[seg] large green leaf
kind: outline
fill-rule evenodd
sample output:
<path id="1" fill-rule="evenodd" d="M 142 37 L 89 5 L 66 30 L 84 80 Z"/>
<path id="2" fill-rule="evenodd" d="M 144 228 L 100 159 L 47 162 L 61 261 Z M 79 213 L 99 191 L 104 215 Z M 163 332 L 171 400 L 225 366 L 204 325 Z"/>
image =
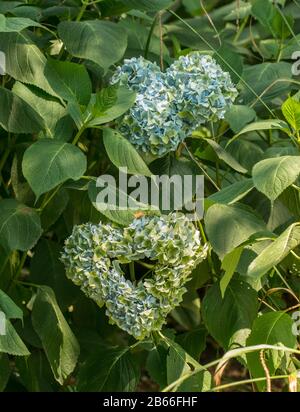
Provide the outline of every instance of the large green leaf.
<path id="1" fill-rule="evenodd" d="M 93 62 L 98 64 L 105 71 L 113 64 L 119 61 L 123 57 L 127 43 L 127 36 L 125 31 L 115 23 L 107 21 L 93 20 L 92 21 L 76 22 L 61 22 L 58 26 L 58 31 L 59 35 L 63 41 L 66 48 L 73 56 L 90 60 Z"/>
<path id="2" fill-rule="evenodd" d="M 281 344 L 289 348 L 295 348 L 297 342 L 296 337 L 292 333 L 292 325 L 293 321 L 289 315 L 283 312 L 270 312 L 258 317 L 254 322 L 251 334 L 247 340 L 247 346 L 257 345 L 262 344 L 277 345 Z M 259 352 L 247 353 L 247 364 L 253 378 L 258 378 L 265 377 L 265 371 L 262 365 Z M 279 367 L 283 359 L 287 360 L 291 357 L 287 354 L 284 356 L 282 352 L 268 350 L 269 355 L 265 354 L 264 358 L 271 377 Z M 256 384 L 261 391 L 265 390 L 266 386 L 266 382 L 257 382 Z"/>
<path id="3" fill-rule="evenodd" d="M 76 63 L 65 61 L 52 60 L 47 61 L 45 69 L 45 73 L 52 88 L 60 97 L 69 102 L 75 101 L 83 105 L 87 105 L 90 99 L 92 91 L 92 86 L 90 78 L 85 66 Z"/>
<path id="4" fill-rule="evenodd" d="M 236 133 L 240 132 L 241 130 L 242 129 L 256 117 L 256 112 L 251 108 L 247 106 L 239 105 L 232 105 L 227 111 L 225 115 L 225 119 L 229 124 L 232 130 Z"/>
<path id="5" fill-rule="evenodd" d="M 284 62 L 274 63 L 263 63 L 249 66 L 243 70 L 243 89 L 239 99 L 245 104 L 249 104 L 251 101 L 258 101 L 256 107 L 262 107 L 261 103 L 257 100 L 257 96 L 263 95 L 261 98 L 263 102 L 268 103 L 275 98 L 283 95 L 288 90 L 289 86 L 287 81 L 277 82 L 281 79 L 291 79 L 292 75 L 291 64 Z M 246 86 L 250 86 L 251 90 Z M 252 92 L 256 92 L 256 95 Z"/>
<path id="6" fill-rule="evenodd" d="M 152 175 L 146 164 L 131 143 L 118 132 L 110 128 L 106 128 L 103 132 L 103 139 L 105 148 L 109 157 L 113 164 L 119 168 L 121 167 L 125 168 L 126 167 L 129 174 L 141 175 L 150 177 Z"/>
<path id="7" fill-rule="evenodd" d="M 221 204 L 215 204 L 209 208 L 205 217 L 205 221 L 208 237 L 213 247 L 214 251 L 218 254 L 221 259 L 230 252 L 249 238 L 254 233 L 262 231 L 266 229 L 264 222 L 258 216 L 254 214 L 251 209 L 238 204 L 228 206 Z"/>
<path id="8" fill-rule="evenodd" d="M 1 107 L 0 116 L 0 125 L 7 131 L 13 133 L 36 133 L 42 130 L 45 126 L 42 118 L 25 100 L 21 98 L 11 91 L 0 87 L 0 103 Z"/>
<path id="9" fill-rule="evenodd" d="M 297 133 L 300 129 L 300 102 L 294 98 L 290 97 L 283 103 L 282 108 L 282 112 L 286 119 L 293 128 Z"/>
<path id="10" fill-rule="evenodd" d="M 48 361 L 44 353 L 41 350 L 32 352 L 30 356 L 25 358 L 16 358 L 16 366 L 20 375 L 19 379 L 22 384 L 27 390 L 29 392 L 52 392 L 59 389 L 58 385 L 54 378 Z"/>
<path id="11" fill-rule="evenodd" d="M 18 307 L 10 297 L 0 289 L 0 310 L 5 313 L 5 314 L 8 319 L 23 319 L 23 314 L 22 310 Z"/>
<path id="12" fill-rule="evenodd" d="M 125 4 L 128 7 L 134 9 L 145 11 L 157 11 L 168 7 L 172 5 L 173 0 L 158 0 L 154 1 L 148 0 L 121 0 L 121 2 Z"/>
<path id="13" fill-rule="evenodd" d="M 252 191 L 254 187 L 252 179 L 244 179 L 226 187 L 212 195 L 208 197 L 207 201 L 209 202 L 226 204 L 229 205 L 237 202 L 247 195 L 248 193 Z"/>
<path id="14" fill-rule="evenodd" d="M 28 356 L 30 353 L 25 345 L 15 330 L 11 323 L 8 319 L 6 319 L 5 324 L 5 333 L 4 335 L 0 334 L 0 352 L 6 353 L 10 355 L 21 356 Z"/>
<path id="15" fill-rule="evenodd" d="M 273 119 L 271 120 L 263 120 L 255 122 L 252 123 L 246 126 L 241 130 L 227 143 L 227 147 L 228 146 L 240 136 L 240 135 L 252 132 L 254 132 L 266 130 L 280 130 L 284 132 L 285 133 L 289 134 L 290 132 L 289 128 L 286 122 L 283 121 L 278 119 Z"/>
<path id="16" fill-rule="evenodd" d="M 11 0 L 12 1 L 5 0 L 7 1 L 1 1 L 0 4 L 0 12 L 2 13 L 6 13 L 11 11 L 18 6 L 22 5 L 23 3 L 21 1 L 17 1 Z"/>
<path id="17" fill-rule="evenodd" d="M 213 57 L 223 69 L 225 71 L 229 73 L 231 78 L 234 83 L 238 84 L 243 72 L 243 61 L 241 55 L 236 52 L 233 47 L 224 44 L 214 53 Z"/>
<path id="18" fill-rule="evenodd" d="M 186 332 L 179 334 L 176 338 L 176 342 L 191 356 L 196 360 L 199 360 L 201 355 L 204 350 L 206 345 L 207 331 L 204 324 L 196 329 Z"/>
<path id="19" fill-rule="evenodd" d="M 50 139 L 42 139 L 29 147 L 24 154 L 22 165 L 23 174 L 27 180 L 37 197 L 69 179 L 77 180 L 86 172 L 86 158 L 82 152 L 77 147 L 67 143 Z"/>
<path id="20" fill-rule="evenodd" d="M 272 25 L 272 18 L 274 17 L 275 11 L 276 10 L 273 5 L 269 0 L 255 0 L 252 6 L 251 14 L 262 24 L 262 26 L 269 30 L 270 33 L 274 34 L 274 31 Z"/>
<path id="21" fill-rule="evenodd" d="M 224 271 L 225 272 L 220 281 L 220 287 L 222 298 L 224 298 L 225 292 L 237 268 L 243 249 L 244 248 L 240 247 L 235 249 L 225 256 L 222 262 L 222 266 L 221 267 Z"/>
<path id="22" fill-rule="evenodd" d="M 43 121 L 43 132 L 42 136 L 45 137 L 66 141 L 72 136 L 73 128 L 73 124 L 72 120 L 68 115 L 67 110 L 55 99 L 47 95 L 39 89 L 34 89 L 17 81 L 13 88 L 13 92 L 22 99 L 35 110 Z"/>
<path id="23" fill-rule="evenodd" d="M 20 17 L 12 17 L 8 18 L 6 17 L 2 14 L 0 14 L 0 33 L 11 32 L 19 32 L 29 27 L 42 27 L 42 25 L 35 21 L 28 18 Z"/>
<path id="24" fill-rule="evenodd" d="M 266 195 L 269 199 L 273 201 L 279 197 L 283 192 L 287 188 L 295 182 L 300 173 L 300 156 L 282 156 L 282 157 L 267 159 L 263 160 L 255 165 L 252 172 L 254 185 L 261 192 Z"/>
<path id="25" fill-rule="evenodd" d="M 37 294 L 33 305 L 32 318 L 33 326 L 41 341 L 52 370 L 56 380 L 62 385 L 67 377 L 72 373 L 76 365 L 79 354 L 79 346 L 77 341 L 58 305 L 53 290 L 46 286 L 39 286 Z"/>
<path id="26" fill-rule="evenodd" d="M 19 203 L 13 199 L 0 200 L 0 244 L 7 250 L 18 250 L 25 251 L 32 248 L 40 237 L 42 233 L 40 218 L 36 211 L 24 205 Z"/>
<path id="27" fill-rule="evenodd" d="M 249 284 L 239 279 L 232 279 L 227 288 L 223 299 L 221 295 L 220 285 L 216 283 L 207 292 L 203 301 L 202 310 L 203 318 L 206 326 L 209 332 L 213 337 L 223 348 L 227 349 L 237 344 L 243 346 L 251 330 L 252 324 L 257 315 L 258 305 L 257 293 Z"/>
<path id="28" fill-rule="evenodd" d="M 259 278 L 265 274 L 269 270 L 274 266 L 278 264 L 289 254 L 291 250 L 295 249 L 300 243 L 300 225 L 296 223 L 287 228 L 285 231 L 268 246 L 252 261 L 248 269 L 248 275 L 254 278 Z"/>
<path id="29" fill-rule="evenodd" d="M 130 348 L 126 347 L 121 349 L 111 348 L 100 348 L 94 353 L 90 355 L 80 368 L 78 378 L 78 390 L 85 392 L 131 392 L 135 390 L 139 380 L 139 370 L 135 361 L 135 359 L 130 351 Z"/>
<path id="30" fill-rule="evenodd" d="M 178 379 L 186 375 L 186 377 L 183 383 L 178 385 L 173 386 L 172 391 L 187 392 L 200 392 L 209 390 L 211 386 L 211 376 L 209 372 L 204 370 L 199 370 L 199 372 L 189 377 L 187 376 L 196 368 L 201 368 L 201 365 L 184 350 L 179 344 L 164 336 L 162 342 L 168 347 L 168 351 L 166 359 L 167 377 L 167 382 L 169 386 Z"/>
<path id="31" fill-rule="evenodd" d="M 243 167 L 242 167 L 236 159 L 221 146 L 218 143 L 211 139 L 206 139 L 207 143 L 211 146 L 219 158 L 222 160 L 233 169 L 240 173 L 245 173 L 248 171 Z"/>
<path id="32" fill-rule="evenodd" d="M 136 93 L 123 86 L 118 87 L 114 86 L 106 87 L 96 94 L 92 96 L 90 103 L 86 111 L 83 115 L 87 120 L 87 127 L 93 127 L 98 126 L 111 121 L 118 118 L 128 111 L 134 103 L 136 98 Z"/>
<path id="33" fill-rule="evenodd" d="M 126 193 L 104 178 L 98 177 L 97 182 L 93 180 L 89 183 L 88 190 L 89 197 L 94 207 L 103 215 L 112 221 L 124 226 L 129 225 L 135 217 L 136 213 L 149 210 L 150 206 L 137 201 Z M 157 209 L 155 212 L 160 213 Z"/>
<path id="34" fill-rule="evenodd" d="M 23 313 L 21 309 L 16 305 L 10 297 L 1 290 L 0 291 L 0 313 L 4 314 L 4 323 L 5 321 L 4 330 L 4 335 L 1 327 L 0 329 L 2 333 L 0 333 L 0 352 L 8 353 L 12 355 L 23 356 L 30 355 L 26 347 L 20 338 L 10 322 L 9 319 L 23 319 Z M 6 383 L 5 380 L 5 364 L 1 365 L 1 362 L 5 362 L 5 357 L 0 355 L 0 365 L 4 367 L 3 373 L 4 373 L 3 377 L 0 371 L 0 391 L 1 389 L 1 381 L 3 381 L 2 384 Z M 0 321 L 1 323 L 3 320 L 3 316 L 2 314 Z M 8 368 L 7 372 L 11 368 Z"/>
<path id="35" fill-rule="evenodd" d="M 22 33 L 1 33 L 0 40 L 0 50 L 6 54 L 6 73 L 13 77 L 13 78 L 26 84 L 30 84 L 40 88 L 51 95 L 56 95 L 51 87 L 45 74 L 45 69 L 47 61 L 44 55 L 33 41 L 26 34 Z"/>
<path id="36" fill-rule="evenodd" d="M 65 271 L 63 263 L 60 260 L 61 247 L 56 242 L 46 239 L 42 239 L 35 249 L 34 255 L 30 263 L 30 282 L 45 285 L 51 287 L 55 293 L 57 301 L 63 310 L 67 308 L 74 303 L 75 297 L 78 297 L 79 291 L 77 287 L 65 277 Z"/>

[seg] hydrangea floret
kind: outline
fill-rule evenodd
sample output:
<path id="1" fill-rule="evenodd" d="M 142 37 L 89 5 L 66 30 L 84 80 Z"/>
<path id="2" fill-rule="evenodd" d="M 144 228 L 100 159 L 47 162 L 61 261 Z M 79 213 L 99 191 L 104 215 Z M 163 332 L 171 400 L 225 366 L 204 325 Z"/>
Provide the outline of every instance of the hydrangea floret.
<path id="1" fill-rule="evenodd" d="M 142 339 L 146 337 L 153 331 L 160 330 L 166 320 L 167 315 L 182 301 L 182 297 L 186 290 L 185 285 L 189 279 L 192 271 L 207 255 L 207 245 L 201 244 L 200 234 L 193 224 L 183 214 L 173 213 L 169 215 L 155 216 L 145 216 L 135 219 L 127 228 L 122 228 L 109 224 L 93 224 L 89 223 L 73 227 L 73 234 L 66 240 L 64 250 L 61 258 L 67 269 L 67 275 L 76 285 L 80 286 L 83 292 L 100 306 L 106 305 L 106 313 L 112 323 L 117 325 L 137 339 Z M 152 276 L 148 276 L 135 282 L 126 278 L 123 265 L 132 262 L 141 261 L 145 259 L 153 265 Z"/>
<path id="2" fill-rule="evenodd" d="M 124 64 L 118 68 L 111 81 L 112 84 L 120 83 L 137 92 L 136 102 L 127 114 L 122 119 L 119 126 L 121 132 L 135 147 L 143 152 L 161 156 L 171 151 L 175 151 L 181 142 L 202 124 L 224 118 L 225 111 L 231 106 L 238 94 L 229 74 L 222 69 L 210 55 L 203 55 L 199 52 L 193 52 L 176 60 L 165 72 L 161 71 L 157 64 L 150 62 L 142 57 L 125 60 Z"/>

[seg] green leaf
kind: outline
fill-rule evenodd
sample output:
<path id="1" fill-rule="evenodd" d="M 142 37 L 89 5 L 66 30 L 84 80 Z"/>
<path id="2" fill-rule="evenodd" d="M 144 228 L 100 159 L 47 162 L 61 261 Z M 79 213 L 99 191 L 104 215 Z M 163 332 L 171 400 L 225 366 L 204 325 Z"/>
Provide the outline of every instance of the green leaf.
<path id="1" fill-rule="evenodd" d="M 244 345 L 247 338 L 251 330 L 252 324 L 257 315 L 258 307 L 258 303 L 257 294 L 253 288 L 247 283 L 239 279 L 232 279 L 226 290 L 224 298 L 221 295 L 220 285 L 216 283 L 207 292 L 203 301 L 202 308 L 202 313 L 205 324 L 209 332 L 218 343 L 225 349 L 238 345 Z"/>
<path id="2" fill-rule="evenodd" d="M 241 131 L 245 126 L 253 120 L 254 120 L 256 116 L 256 112 L 251 108 L 247 106 L 239 105 L 232 105 L 225 115 L 225 119 L 229 124 L 234 133 L 237 133 Z"/>
<path id="3" fill-rule="evenodd" d="M 225 16 L 224 19 L 226 21 L 235 21 L 238 19 L 244 19 L 244 18 L 249 16 L 251 11 L 251 4 L 241 0 L 239 4 L 239 7 L 237 7 L 230 11 L 230 13 Z"/>
<path id="4" fill-rule="evenodd" d="M 93 95 L 90 103 L 85 114 L 82 116 L 90 120 L 87 121 L 87 127 L 93 127 L 101 125 L 109 122 L 118 118 L 128 111 L 135 102 L 136 97 L 136 93 L 123 86 L 119 87 L 112 86 L 103 89 L 95 95 Z"/>
<path id="5" fill-rule="evenodd" d="M 136 212 L 148 211 L 151 207 L 148 205 L 140 203 L 126 193 L 116 187 L 115 184 L 112 184 L 105 179 L 100 177 L 95 181 L 90 181 L 88 188 L 88 195 L 94 207 L 103 215 L 112 221 L 124 226 L 129 225 L 135 217 Z M 152 213 L 159 213 L 159 211 L 152 209 Z M 119 203 L 123 203 L 124 207 L 119 205 Z"/>
<path id="6" fill-rule="evenodd" d="M 294 183 L 300 174 L 300 156 L 284 156 L 280 157 L 262 160 L 254 166 L 252 174 L 255 187 L 272 201 L 278 198 L 283 192 L 283 191 Z"/>
<path id="7" fill-rule="evenodd" d="M 264 120 L 252 123 L 251 124 L 246 126 L 236 135 L 231 139 L 229 141 L 226 146 L 228 146 L 241 135 L 247 133 L 260 131 L 265 130 L 280 130 L 289 135 L 290 131 L 287 123 L 281 120 L 275 119 L 271 119 L 273 120 Z"/>
<path id="8" fill-rule="evenodd" d="M 210 202 L 225 204 L 230 205 L 239 201 L 240 200 L 253 190 L 254 186 L 252 179 L 246 179 L 234 183 L 226 187 L 212 195 L 208 197 L 207 201 Z"/>
<path id="9" fill-rule="evenodd" d="M 80 368 L 78 378 L 78 390 L 82 392 L 130 392 L 135 391 L 137 385 L 140 377 L 138 368 L 135 359 L 131 353 L 129 347 L 120 349 L 112 348 L 100 348 L 94 353 L 89 356 Z"/>
<path id="10" fill-rule="evenodd" d="M 123 57 L 127 44 L 127 36 L 125 31 L 115 23 L 109 21 L 91 20 L 93 21 L 75 22 L 68 21 L 62 22 L 58 25 L 58 31 L 59 35 L 63 41 L 66 48 L 73 56 L 90 60 L 100 66 L 106 72 L 111 65 L 119 61 Z"/>
<path id="11" fill-rule="evenodd" d="M 5 313 L 6 317 L 9 319 L 23 319 L 23 314 L 22 310 L 18 307 L 10 297 L 0 289 L 0 310 Z"/>
<path id="12" fill-rule="evenodd" d="M 40 131 L 44 128 L 44 124 L 43 120 L 35 110 L 24 100 L 11 91 L 0 87 L 0 103 L 1 107 L 0 116 L 0 125 L 7 131 L 13 133 L 36 133 Z"/>
<path id="13" fill-rule="evenodd" d="M 210 241 L 214 250 L 219 256 L 222 259 L 229 253 L 248 239 L 252 234 L 262 231 L 266 229 L 264 222 L 258 216 L 254 214 L 251 209 L 238 204 L 228 206 L 221 204 L 215 204 L 209 208 L 205 218 L 206 230 Z"/>
<path id="14" fill-rule="evenodd" d="M 6 0 L 8 1 L 1 1 L 0 4 L 0 12 L 2 13 L 6 13 L 11 11 L 15 8 L 23 4 L 21 1 L 10 1 Z"/>
<path id="15" fill-rule="evenodd" d="M 262 106 L 261 102 L 256 98 L 263 93 L 261 100 L 266 103 L 269 102 L 277 97 L 282 97 L 283 94 L 289 90 L 289 85 L 288 81 L 277 82 L 281 79 L 292 79 L 292 69 L 291 64 L 284 62 L 275 63 L 263 63 L 255 65 L 251 65 L 245 68 L 242 76 L 244 81 L 241 85 L 242 89 L 240 96 L 239 102 L 243 102 L 244 106 L 252 102 L 257 102 L 254 108 L 261 108 Z M 247 87 L 246 84 L 250 86 L 252 90 Z M 271 88 L 270 85 L 274 85 Z M 256 92 L 256 95 L 252 92 Z"/>
<path id="16" fill-rule="evenodd" d="M 296 188 L 290 187 L 289 187 L 280 195 L 279 200 L 284 206 L 288 208 L 289 212 L 298 219 L 300 219 L 300 193 Z"/>
<path id="17" fill-rule="evenodd" d="M 181 325 L 182 325 L 184 329 L 188 330 L 198 326 L 201 322 L 200 311 L 200 305 L 201 305 L 199 296 L 196 290 L 190 289 L 184 294 L 183 300 L 180 305 L 171 312 L 171 316 Z"/>
<path id="18" fill-rule="evenodd" d="M 44 353 L 40 350 L 32 353 L 29 357 L 25 358 L 16 358 L 16 366 L 20 375 L 19 379 L 28 392 L 53 392 L 54 390 L 59 391 L 59 388 L 53 376 L 50 366 Z"/>
<path id="19" fill-rule="evenodd" d="M 40 117 L 43 124 L 43 130 L 42 137 L 44 137 L 66 141 L 72 136 L 73 128 L 73 124 L 72 120 L 69 116 L 67 111 L 56 99 L 52 98 L 37 88 L 33 89 L 19 82 L 16 82 L 13 87 L 13 92 L 27 103 Z"/>
<path id="20" fill-rule="evenodd" d="M 227 287 L 231 280 L 235 272 L 237 267 L 240 260 L 241 255 L 243 251 L 243 247 L 240 247 L 235 249 L 224 257 L 221 268 L 222 268 L 225 272 L 221 279 L 220 284 L 220 288 L 222 297 L 223 299 L 227 288 Z"/>
<path id="21" fill-rule="evenodd" d="M 185 351 L 182 349 L 179 350 L 178 348 L 170 347 L 167 357 L 167 381 L 169 385 L 178 379 L 183 375 L 187 374 L 192 371 L 191 370 L 191 369 L 187 362 L 186 355 Z"/>
<path id="22" fill-rule="evenodd" d="M 298 132 L 300 129 L 300 102 L 295 99 L 291 97 L 290 97 L 283 103 L 282 108 L 282 112 L 285 118 L 295 131 Z"/>
<path id="23" fill-rule="evenodd" d="M 87 165 L 85 155 L 74 145 L 50 139 L 42 139 L 29 147 L 26 151 L 23 158 L 22 167 L 23 174 L 33 190 L 37 198 L 42 194 L 47 192 L 62 183 L 69 179 L 77 180 L 85 173 Z"/>
<path id="24" fill-rule="evenodd" d="M 69 196 L 67 190 L 61 188 L 51 199 L 43 209 L 41 213 L 41 222 L 43 230 L 46 231 L 55 224 L 66 208 L 68 204 L 69 200 Z"/>
<path id="25" fill-rule="evenodd" d="M 118 131 L 109 128 L 105 128 L 103 132 L 103 140 L 105 148 L 109 157 L 113 164 L 119 168 L 121 167 L 125 168 L 126 167 L 129 174 L 148 176 L 150 177 L 152 175 L 146 164 L 136 150 L 128 140 L 121 135 Z"/>
<path id="26" fill-rule="evenodd" d="M 270 312 L 258 317 L 254 322 L 251 334 L 247 341 L 247 346 L 257 345 L 262 344 L 279 345 L 281 344 L 289 348 L 296 348 L 296 337 L 292 333 L 292 326 L 293 322 L 290 316 L 283 312 Z M 255 378 L 265 377 L 265 372 L 262 365 L 259 352 L 247 353 L 247 364 L 252 377 Z M 268 350 L 264 357 L 268 369 L 271 376 L 273 376 L 280 365 L 283 359 L 283 355 L 274 350 L 270 351 Z M 260 391 L 264 391 L 266 387 L 266 382 L 257 382 L 256 384 Z M 287 353 L 284 357 L 287 361 L 290 357 Z"/>
<path id="27" fill-rule="evenodd" d="M 248 269 L 248 276 L 252 277 L 257 279 L 261 277 L 269 270 L 274 266 L 278 264 L 294 249 L 300 244 L 300 223 L 295 223 L 289 227 L 277 238 L 258 255 L 251 263 Z"/>
<path id="28" fill-rule="evenodd" d="M 152 380 L 158 384 L 161 390 L 162 389 L 167 386 L 167 378 L 166 361 L 168 352 L 166 348 L 161 344 L 157 344 L 149 353 L 146 363 L 146 368 Z"/>
<path id="29" fill-rule="evenodd" d="M 2 354 L 4 353 L 0 354 L 0 392 L 3 392 L 6 386 L 8 381 L 11 374 L 10 362 L 8 357 L 7 354 Z"/>
<path id="30" fill-rule="evenodd" d="M 193 371 L 194 367 L 201 368 L 200 364 L 193 359 L 182 347 L 175 342 L 170 339 L 165 338 L 166 342 L 169 347 L 168 353 L 166 361 L 167 373 L 167 382 L 169 386 L 171 384 L 181 377 L 188 374 Z M 201 392 L 209 390 L 211 386 L 211 376 L 209 372 L 204 370 L 200 370 L 197 374 L 187 378 L 183 383 L 172 389 L 173 392 L 179 391 L 180 392 Z"/>
<path id="31" fill-rule="evenodd" d="M 246 173 L 247 171 L 248 170 L 241 166 L 237 160 L 221 146 L 218 143 L 211 139 L 206 139 L 206 141 L 214 150 L 218 157 L 222 160 L 228 165 L 235 170 L 240 173 Z"/>
<path id="32" fill-rule="evenodd" d="M 217 61 L 224 71 L 229 72 L 231 78 L 234 83 L 239 83 L 241 76 L 243 72 L 243 61 L 241 56 L 234 50 L 232 46 L 226 45 L 223 44 L 213 55 L 214 59 Z"/>
<path id="33" fill-rule="evenodd" d="M 2 14 L 0 14 L 0 33 L 11 32 L 19 32 L 29 27 L 43 27 L 42 25 L 28 18 L 18 17 L 12 17 L 8 18 L 6 17 Z"/>
<path id="34" fill-rule="evenodd" d="M 82 105 L 87 105 L 90 99 L 92 91 L 92 84 L 88 73 L 84 65 L 66 61 L 60 61 L 52 59 L 47 61 L 45 69 L 45 74 L 52 88 L 60 97 L 68 102 L 77 102 Z"/>
<path id="35" fill-rule="evenodd" d="M 253 4 L 252 5 L 252 14 L 262 25 L 264 28 L 268 29 L 271 34 L 274 34 L 274 31 L 272 27 L 272 18 L 273 18 L 275 14 L 275 10 L 276 10 L 273 5 L 269 0 L 255 0 Z"/>
<path id="36" fill-rule="evenodd" d="M 53 290 L 46 286 L 38 287 L 37 295 L 34 302 L 32 313 L 32 318 L 33 326 L 41 341 L 55 378 L 58 382 L 62 385 L 67 377 L 73 372 L 77 362 L 79 354 L 79 346 L 77 341 L 58 305 Z"/>
<path id="37" fill-rule="evenodd" d="M 207 331 L 204 326 L 201 326 L 196 329 L 177 335 L 176 341 L 186 352 L 196 360 L 199 360 L 201 355 L 205 348 L 206 344 Z"/>
<path id="38" fill-rule="evenodd" d="M 10 355 L 21 356 L 26 356 L 30 355 L 30 353 L 25 345 L 15 330 L 11 323 L 8 319 L 6 319 L 5 324 L 5 334 L 3 335 L 0 334 L 0 352 L 6 353 Z"/>
<path id="39" fill-rule="evenodd" d="M 25 251 L 31 249 L 35 244 L 41 235 L 42 233 L 40 218 L 36 211 L 12 199 L 0 200 L 0 244 L 8 251 L 17 250 Z"/>
<path id="40" fill-rule="evenodd" d="M 130 8 L 145 11 L 158 11 L 162 9 L 166 8 L 172 5 L 173 1 L 174 0 L 157 0 L 154 2 L 151 0 L 122 0 L 120 1 Z"/>
<path id="41" fill-rule="evenodd" d="M 65 271 L 63 263 L 60 261 L 61 247 L 56 242 L 46 239 L 42 239 L 35 249 L 34 255 L 30 263 L 30 277 L 29 281 L 34 283 L 48 286 L 52 288 L 55 293 L 57 301 L 63 310 L 67 309 L 70 305 L 74 304 L 75 298 L 78 297 L 78 288 L 69 281 L 65 275 Z"/>
<path id="42" fill-rule="evenodd" d="M 6 56 L 6 73 L 15 79 L 23 83 L 33 85 L 40 88 L 51 95 L 57 96 L 50 85 L 48 80 L 45 75 L 45 71 L 47 60 L 35 43 L 24 33 L 1 33 L 0 40 L 0 49 Z"/>
<path id="43" fill-rule="evenodd" d="M 237 159 L 240 164 L 248 170 L 250 175 L 253 167 L 257 162 L 261 161 L 264 157 L 264 151 L 259 144 L 255 142 L 252 138 L 251 134 L 246 137 L 239 140 L 236 140 L 231 144 L 226 147 L 227 151 L 235 158 Z"/>

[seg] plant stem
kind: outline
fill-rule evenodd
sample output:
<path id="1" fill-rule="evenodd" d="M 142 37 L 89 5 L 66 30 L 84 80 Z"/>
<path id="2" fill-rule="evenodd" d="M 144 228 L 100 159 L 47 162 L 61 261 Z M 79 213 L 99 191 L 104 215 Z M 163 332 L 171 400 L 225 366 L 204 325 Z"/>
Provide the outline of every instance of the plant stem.
<path id="1" fill-rule="evenodd" d="M 154 269 L 155 265 L 146 263 L 141 261 L 137 261 L 137 263 L 146 268 L 152 270 Z"/>
<path id="2" fill-rule="evenodd" d="M 152 23 L 148 36 L 145 48 L 144 57 L 146 60 L 148 57 L 148 56 L 151 40 L 156 23 L 157 22 L 158 14 L 156 14 Z"/>
<path id="3" fill-rule="evenodd" d="M 20 275 L 26 260 L 27 255 L 27 251 L 26 251 L 24 252 L 23 252 L 18 268 L 16 272 L 12 277 L 10 284 L 8 288 L 8 293 L 10 292 L 13 285 L 18 279 Z"/>
<path id="4" fill-rule="evenodd" d="M 89 4 L 89 2 L 84 0 L 82 0 L 82 5 L 79 13 L 76 19 L 76 20 L 78 23 L 81 19 L 86 9 Z"/>
<path id="5" fill-rule="evenodd" d="M 86 129 L 86 125 L 84 123 L 78 131 L 72 142 L 73 145 L 76 145 L 77 144 L 79 139 L 85 130 Z"/>
<path id="6" fill-rule="evenodd" d="M 266 381 L 266 377 L 263 377 L 259 378 L 255 378 L 243 380 L 242 381 L 232 382 L 231 383 L 218 386 L 215 387 L 210 389 L 209 392 L 214 392 L 230 388 L 247 384 L 249 384 L 257 382 L 262 382 Z M 271 380 L 280 379 L 286 379 L 290 376 L 288 375 L 280 375 L 276 376 L 271 376 L 270 378 Z"/>

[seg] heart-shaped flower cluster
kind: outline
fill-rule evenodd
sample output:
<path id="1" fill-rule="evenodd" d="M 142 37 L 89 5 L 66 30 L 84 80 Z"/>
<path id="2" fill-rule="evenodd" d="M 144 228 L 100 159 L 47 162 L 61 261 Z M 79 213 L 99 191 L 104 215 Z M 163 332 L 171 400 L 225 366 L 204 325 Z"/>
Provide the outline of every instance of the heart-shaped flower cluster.
<path id="1" fill-rule="evenodd" d="M 201 125 L 207 122 L 213 122 L 223 118 L 226 111 L 233 103 L 238 93 L 228 73 L 223 71 L 212 57 L 198 52 L 193 52 L 186 56 L 182 56 L 177 60 L 163 73 L 156 64 L 146 60 L 142 57 L 125 60 L 123 65 L 118 68 L 111 81 L 112 85 L 119 82 L 124 85 L 137 92 L 136 102 L 127 114 L 122 119 L 119 128 L 123 135 L 138 149 L 144 152 L 160 156 L 175 150 L 181 142 Z"/>
<path id="2" fill-rule="evenodd" d="M 82 291 L 99 305 L 106 305 L 106 313 L 112 323 L 116 324 L 137 339 L 142 339 L 154 331 L 160 330 L 166 320 L 166 316 L 180 303 L 186 290 L 184 286 L 189 279 L 192 271 L 199 262 L 206 258 L 207 246 L 201 244 L 199 231 L 195 227 L 183 214 L 173 213 L 166 216 L 145 216 L 135 220 L 126 228 L 117 227 L 110 224 L 93 224 L 89 223 L 74 227 L 72 235 L 66 240 L 62 259 L 67 269 L 67 276 L 77 285 L 81 287 Z M 141 261 L 145 259 L 153 265 L 152 276 L 148 275 L 136 282 L 126 279 L 123 265 L 132 262 Z"/>

